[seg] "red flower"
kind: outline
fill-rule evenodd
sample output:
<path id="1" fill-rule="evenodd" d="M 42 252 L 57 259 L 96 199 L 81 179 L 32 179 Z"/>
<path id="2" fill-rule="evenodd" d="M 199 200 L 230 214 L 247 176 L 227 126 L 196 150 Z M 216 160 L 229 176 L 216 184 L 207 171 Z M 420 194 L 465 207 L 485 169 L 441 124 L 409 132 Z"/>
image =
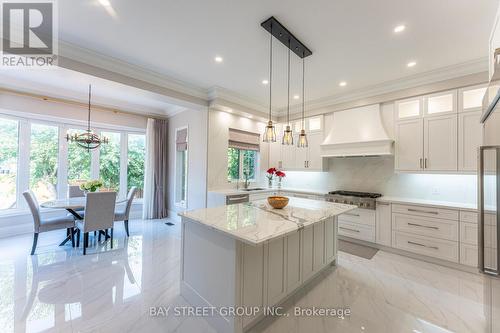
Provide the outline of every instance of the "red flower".
<path id="1" fill-rule="evenodd" d="M 271 174 L 275 174 L 277 170 L 276 171 L 276 167 L 275 169 L 274 167 L 269 169 L 268 168 L 267 173 L 273 175 Z"/>
<path id="2" fill-rule="evenodd" d="M 276 171 L 276 176 L 281 178 L 286 176 L 286 174 L 284 172 L 280 171 Z"/>

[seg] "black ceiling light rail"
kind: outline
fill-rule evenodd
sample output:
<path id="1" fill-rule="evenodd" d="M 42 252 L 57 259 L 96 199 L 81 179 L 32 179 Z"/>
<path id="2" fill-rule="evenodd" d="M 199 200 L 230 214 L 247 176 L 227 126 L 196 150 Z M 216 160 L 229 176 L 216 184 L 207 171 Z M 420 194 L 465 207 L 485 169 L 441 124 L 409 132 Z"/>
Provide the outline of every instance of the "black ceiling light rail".
<path id="1" fill-rule="evenodd" d="M 275 18 L 272 16 L 260 24 L 262 27 L 282 43 L 299 57 L 302 58 L 312 55 L 312 51 L 310 50 L 300 41 L 285 27 Z"/>

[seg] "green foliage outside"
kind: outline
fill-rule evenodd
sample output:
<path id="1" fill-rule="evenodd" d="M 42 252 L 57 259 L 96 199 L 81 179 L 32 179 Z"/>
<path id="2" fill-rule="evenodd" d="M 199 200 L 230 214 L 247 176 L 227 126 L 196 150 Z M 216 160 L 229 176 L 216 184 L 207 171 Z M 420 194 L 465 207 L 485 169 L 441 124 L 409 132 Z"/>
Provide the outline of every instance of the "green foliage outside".
<path id="1" fill-rule="evenodd" d="M 247 174 L 248 179 L 253 180 L 255 179 L 255 172 L 257 160 L 257 152 L 250 150 L 242 150 L 234 148 L 228 148 L 228 179 L 229 181 L 242 179 L 246 177 Z M 242 173 L 240 177 L 240 159 L 242 164 L 241 167 Z"/>
<path id="2" fill-rule="evenodd" d="M 39 124 L 31 124 L 31 131 L 30 156 L 30 187 L 34 192 L 38 200 L 44 201 L 56 198 L 57 186 L 58 138 L 58 127 Z"/>
<path id="3" fill-rule="evenodd" d="M 5 209 L 14 207 L 16 203 L 16 178 L 17 168 L 18 146 L 18 122 L 13 120 L 5 119 L 1 119 L 0 126 L 0 209 Z"/>
<path id="4" fill-rule="evenodd" d="M 91 155 L 92 151 L 88 151 L 77 144 L 69 142 L 68 145 L 68 184 L 74 184 L 80 181 L 85 181 L 90 179 L 91 161 Z M 68 132 L 72 134 L 77 133 L 79 134 L 84 132 L 83 130 L 71 130 Z"/>
<path id="5" fill-rule="evenodd" d="M 129 134 L 128 137 L 128 153 L 127 174 L 127 178 L 128 190 L 133 186 L 137 186 L 138 190 L 136 194 L 136 198 L 142 198 L 143 194 L 144 182 L 145 154 L 145 135 Z"/>
<path id="6" fill-rule="evenodd" d="M 99 178 L 104 182 L 104 187 L 118 191 L 120 183 L 120 133 L 104 132 L 101 134 L 109 139 L 109 143 L 100 146 L 100 162 L 99 160 L 100 169 Z"/>
<path id="7" fill-rule="evenodd" d="M 239 150 L 234 148 L 228 148 L 228 180 L 230 181 L 239 179 Z"/>

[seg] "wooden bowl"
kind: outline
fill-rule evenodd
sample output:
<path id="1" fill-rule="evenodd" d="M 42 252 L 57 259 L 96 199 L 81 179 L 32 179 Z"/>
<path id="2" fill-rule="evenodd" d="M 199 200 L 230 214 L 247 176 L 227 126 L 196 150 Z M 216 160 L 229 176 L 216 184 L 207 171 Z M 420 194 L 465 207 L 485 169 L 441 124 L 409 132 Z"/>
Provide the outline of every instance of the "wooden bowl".
<path id="1" fill-rule="evenodd" d="M 289 202 L 289 198 L 288 197 L 280 196 L 269 196 L 267 199 L 268 203 L 274 208 L 277 209 L 281 209 L 285 207 L 286 207 Z"/>

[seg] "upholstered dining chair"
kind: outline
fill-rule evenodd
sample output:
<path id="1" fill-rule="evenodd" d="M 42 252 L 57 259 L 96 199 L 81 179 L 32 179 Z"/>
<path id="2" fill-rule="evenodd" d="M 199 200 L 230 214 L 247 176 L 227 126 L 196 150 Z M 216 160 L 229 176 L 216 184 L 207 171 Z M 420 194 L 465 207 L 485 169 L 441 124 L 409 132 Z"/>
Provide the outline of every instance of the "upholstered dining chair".
<path id="1" fill-rule="evenodd" d="M 69 185 L 68 188 L 68 196 L 69 198 L 80 197 L 84 197 L 84 192 L 81 190 L 79 185 Z"/>
<path id="2" fill-rule="evenodd" d="M 94 231 L 106 230 L 110 229 L 111 243 L 111 249 L 113 246 L 113 227 L 116 198 L 116 192 L 91 192 L 86 195 L 85 215 L 84 215 L 83 220 L 76 220 L 77 234 L 77 248 L 79 245 L 80 237 L 80 233 L 83 232 L 83 253 L 85 256 L 88 245 L 89 236 L 88 233 Z"/>
<path id="3" fill-rule="evenodd" d="M 129 230 L 128 223 L 131 206 L 136 192 L 137 191 L 137 187 L 133 186 L 135 187 L 131 187 L 127 195 L 127 198 L 126 205 L 123 207 L 118 208 L 115 212 L 114 222 L 115 221 L 124 221 L 125 230 L 128 238 L 129 236 Z"/>
<path id="4" fill-rule="evenodd" d="M 72 246 L 74 246 L 74 230 L 75 222 L 74 217 L 65 215 L 60 217 L 48 218 L 42 218 L 40 212 L 40 208 L 36 197 L 32 191 L 29 190 L 22 193 L 28 205 L 32 215 L 34 224 L 34 234 L 31 254 L 32 256 L 35 252 L 39 233 L 55 230 L 62 229 L 66 229 L 70 231 L 71 236 Z"/>

